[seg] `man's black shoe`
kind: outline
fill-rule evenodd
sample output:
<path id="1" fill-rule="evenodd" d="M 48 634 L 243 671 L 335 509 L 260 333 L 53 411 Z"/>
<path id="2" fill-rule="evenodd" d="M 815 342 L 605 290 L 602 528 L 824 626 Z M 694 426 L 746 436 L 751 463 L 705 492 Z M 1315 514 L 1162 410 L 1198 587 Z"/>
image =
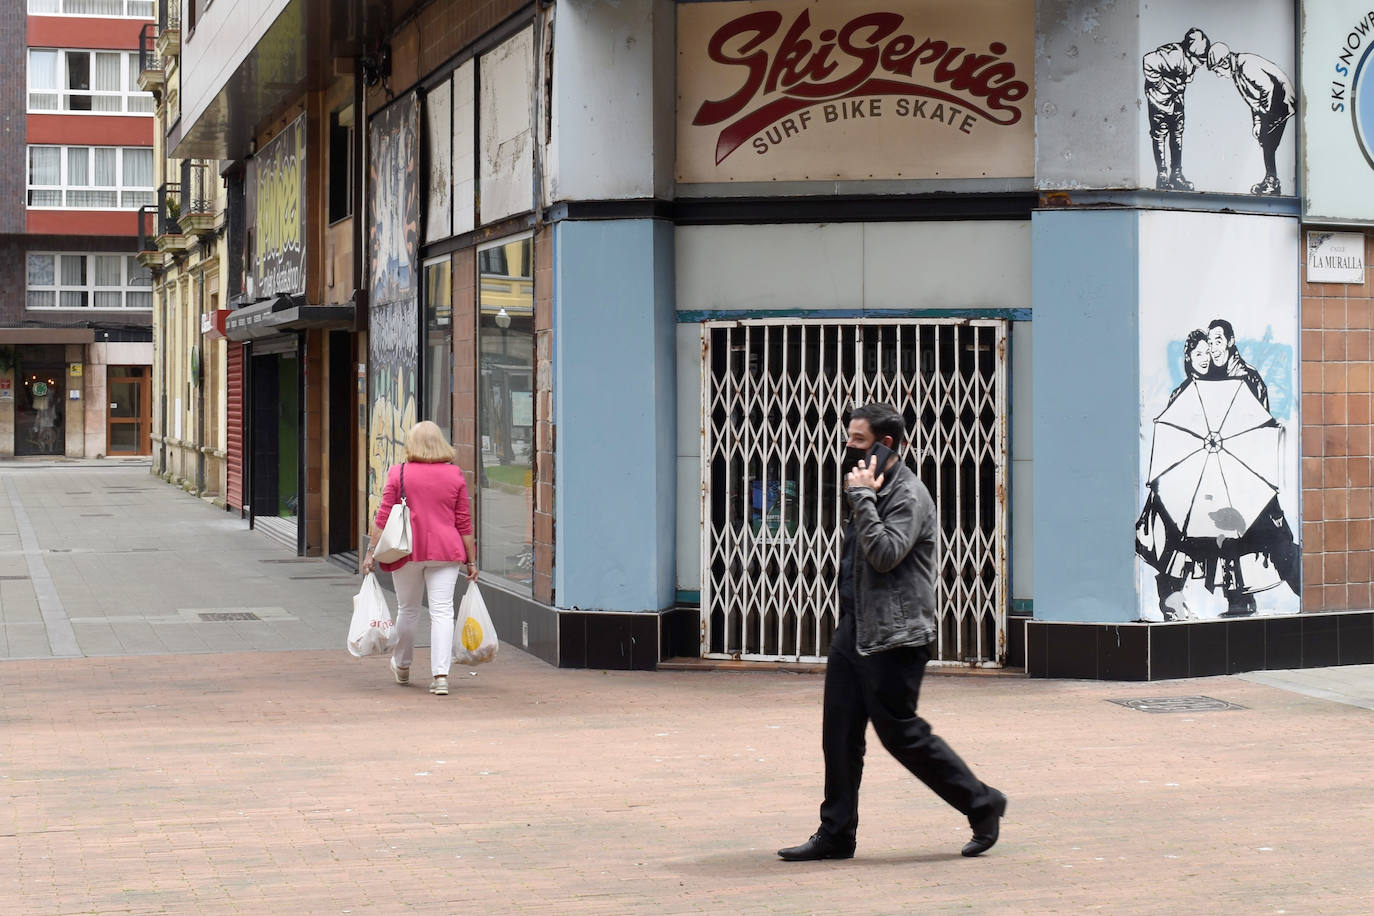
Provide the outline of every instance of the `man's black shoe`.
<path id="1" fill-rule="evenodd" d="M 854 844 L 842 845 L 817 832 L 801 845 L 780 849 L 776 854 L 785 861 L 805 861 L 829 859 L 848 859 L 853 857 L 855 849 Z"/>
<path id="2" fill-rule="evenodd" d="M 986 815 L 975 822 L 971 821 L 973 832 L 972 838 L 962 849 L 961 854 L 966 857 L 975 857 L 989 850 L 998 841 L 1000 829 L 1000 820 L 1005 813 L 1007 805 L 1007 797 L 998 791 L 991 811 Z"/>

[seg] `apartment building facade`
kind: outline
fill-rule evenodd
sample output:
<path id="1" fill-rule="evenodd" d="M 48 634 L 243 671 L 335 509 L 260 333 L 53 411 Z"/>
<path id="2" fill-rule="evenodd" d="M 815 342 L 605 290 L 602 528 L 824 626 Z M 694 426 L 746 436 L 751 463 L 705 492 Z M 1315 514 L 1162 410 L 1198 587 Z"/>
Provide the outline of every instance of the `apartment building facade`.
<path id="1" fill-rule="evenodd" d="M 152 278 L 136 258 L 137 209 L 153 200 L 153 100 L 137 86 L 139 31 L 153 13 L 148 0 L 34 0 L 5 6 L 0 32 L 5 68 L 0 74 L 0 100 L 7 123 L 23 128 L 4 132 L 2 155 L 24 168 L 8 170 L 0 207 L 0 388 L 0 456 L 94 457 L 150 453 Z"/>

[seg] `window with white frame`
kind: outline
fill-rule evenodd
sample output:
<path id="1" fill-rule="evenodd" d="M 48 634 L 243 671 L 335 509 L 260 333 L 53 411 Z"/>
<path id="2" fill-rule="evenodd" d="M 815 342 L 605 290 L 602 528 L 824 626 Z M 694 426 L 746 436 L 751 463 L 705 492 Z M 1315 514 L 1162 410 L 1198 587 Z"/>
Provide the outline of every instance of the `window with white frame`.
<path id="1" fill-rule="evenodd" d="M 133 255 L 114 253 L 77 253 L 29 252 L 27 256 L 27 308 L 32 309 L 47 309 L 152 310 L 152 284 L 150 272 Z"/>
<path id="2" fill-rule="evenodd" d="M 95 17 L 153 19 L 155 13 L 155 0 L 28 0 L 28 14 L 40 15 L 95 16 Z"/>
<path id="3" fill-rule="evenodd" d="M 56 112 L 86 112 L 98 114 L 151 113 L 155 110 L 152 93 L 137 90 L 140 65 L 138 52 L 119 51 L 46 49 L 30 48 L 28 58 L 28 111 L 33 113 Z"/>
<path id="4" fill-rule="evenodd" d="M 31 208 L 130 209 L 154 204 L 152 148 L 137 147 L 38 146 L 28 146 L 27 206 Z"/>

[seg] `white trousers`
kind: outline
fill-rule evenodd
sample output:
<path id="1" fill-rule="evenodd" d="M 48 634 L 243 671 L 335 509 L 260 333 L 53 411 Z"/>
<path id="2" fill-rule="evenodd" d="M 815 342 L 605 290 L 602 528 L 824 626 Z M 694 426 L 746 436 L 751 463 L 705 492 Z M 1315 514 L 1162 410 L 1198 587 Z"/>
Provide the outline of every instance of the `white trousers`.
<path id="1" fill-rule="evenodd" d="M 454 601 L 456 585 L 463 570 L 462 564 L 440 561 L 416 561 L 407 563 L 391 573 L 398 601 L 397 628 L 398 640 L 392 657 L 397 667 L 409 669 L 413 656 L 419 617 L 427 593 L 431 625 L 430 652 L 432 676 L 448 676 L 452 658 L 454 631 Z"/>

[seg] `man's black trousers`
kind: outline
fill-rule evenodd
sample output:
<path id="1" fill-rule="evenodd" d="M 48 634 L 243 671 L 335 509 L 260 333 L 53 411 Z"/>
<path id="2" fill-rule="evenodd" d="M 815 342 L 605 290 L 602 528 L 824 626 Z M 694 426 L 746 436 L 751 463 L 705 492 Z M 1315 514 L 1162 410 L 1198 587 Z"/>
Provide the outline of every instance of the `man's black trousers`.
<path id="1" fill-rule="evenodd" d="M 842 615 L 831 642 L 824 687 L 823 744 L 825 767 L 825 797 L 820 809 L 822 834 L 843 845 L 853 845 L 858 823 L 858 800 L 866 742 L 866 728 L 870 719 L 882 744 L 898 761 L 947 803 L 974 821 L 988 813 L 996 794 L 977 778 L 957 754 L 916 713 L 919 690 L 930 652 L 928 646 L 898 648 L 860 657 L 855 647 L 855 627 L 853 614 Z"/>

